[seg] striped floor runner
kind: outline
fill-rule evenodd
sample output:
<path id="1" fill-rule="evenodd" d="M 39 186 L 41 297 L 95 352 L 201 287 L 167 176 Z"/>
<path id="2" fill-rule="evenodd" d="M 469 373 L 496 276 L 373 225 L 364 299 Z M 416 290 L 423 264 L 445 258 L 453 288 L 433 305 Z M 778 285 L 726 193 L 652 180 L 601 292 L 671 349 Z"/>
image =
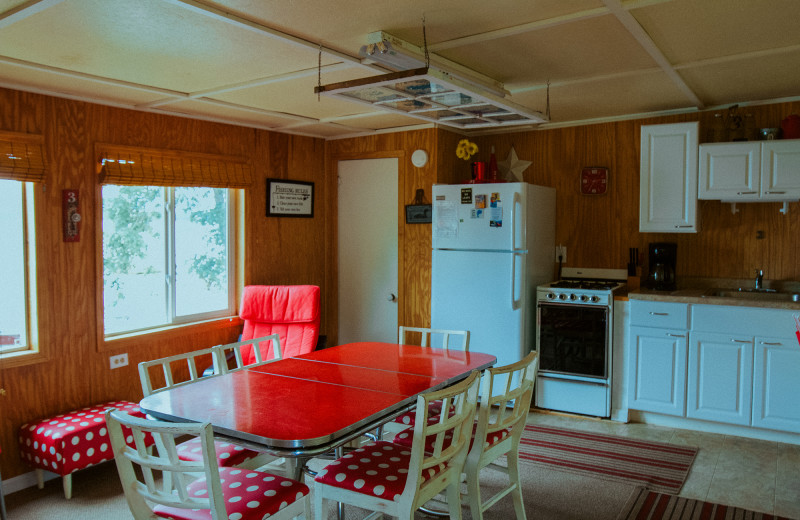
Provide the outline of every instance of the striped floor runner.
<path id="1" fill-rule="evenodd" d="M 678 493 L 684 483 L 696 455 L 697 448 L 634 439 L 540 425 L 527 425 L 520 442 L 520 461 L 544 465 L 557 469 L 629 484 L 667 493 Z"/>
<path id="2" fill-rule="evenodd" d="M 651 491 L 640 487 L 633 492 L 628 502 L 618 516 L 617 520 L 719 520 L 727 519 L 736 520 L 790 520 L 786 518 L 769 514 L 750 511 L 739 508 L 728 506 Z"/>

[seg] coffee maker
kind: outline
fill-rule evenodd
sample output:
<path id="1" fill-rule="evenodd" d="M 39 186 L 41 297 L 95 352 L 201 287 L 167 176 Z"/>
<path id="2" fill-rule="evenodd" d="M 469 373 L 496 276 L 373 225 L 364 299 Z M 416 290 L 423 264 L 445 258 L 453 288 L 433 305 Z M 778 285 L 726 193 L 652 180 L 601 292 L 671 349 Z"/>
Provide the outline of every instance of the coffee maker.
<path id="1" fill-rule="evenodd" d="M 674 291 L 676 288 L 676 273 L 677 243 L 659 242 L 649 244 L 649 256 L 647 285 L 652 289 L 666 291 Z"/>

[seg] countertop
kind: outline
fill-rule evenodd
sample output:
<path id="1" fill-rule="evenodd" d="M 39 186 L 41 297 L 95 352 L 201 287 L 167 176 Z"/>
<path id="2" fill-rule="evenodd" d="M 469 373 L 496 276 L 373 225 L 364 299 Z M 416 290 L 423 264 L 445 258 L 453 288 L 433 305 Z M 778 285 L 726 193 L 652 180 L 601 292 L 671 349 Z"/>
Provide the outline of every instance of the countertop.
<path id="1" fill-rule="evenodd" d="M 697 279 L 683 280 L 678 285 L 678 290 L 672 291 L 658 291 L 644 288 L 640 288 L 621 295 L 618 299 L 675 302 L 680 303 L 754 307 L 793 310 L 800 311 L 800 302 L 782 301 L 762 301 L 736 298 L 732 297 L 714 297 L 704 295 L 710 288 L 729 288 L 734 290 L 738 287 L 750 287 L 753 283 L 749 281 L 722 279 Z M 791 291 L 800 292 L 800 283 L 791 281 L 775 281 L 768 284 L 764 283 L 766 288 L 774 288 L 781 291 Z"/>

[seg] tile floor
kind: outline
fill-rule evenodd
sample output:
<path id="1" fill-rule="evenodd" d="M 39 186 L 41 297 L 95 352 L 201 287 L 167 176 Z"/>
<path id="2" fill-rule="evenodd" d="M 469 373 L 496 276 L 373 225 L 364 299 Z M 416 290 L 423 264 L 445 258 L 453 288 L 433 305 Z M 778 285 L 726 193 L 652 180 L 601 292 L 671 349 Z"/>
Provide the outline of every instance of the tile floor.
<path id="1" fill-rule="evenodd" d="M 679 494 L 686 497 L 705 500 L 793 518 L 800 519 L 800 445 L 788 444 L 717 434 L 635 423 L 627 424 L 610 421 L 543 413 L 531 413 L 527 422 L 557 425 L 563 427 L 669 443 L 696 446 L 700 448 L 686 482 Z"/>

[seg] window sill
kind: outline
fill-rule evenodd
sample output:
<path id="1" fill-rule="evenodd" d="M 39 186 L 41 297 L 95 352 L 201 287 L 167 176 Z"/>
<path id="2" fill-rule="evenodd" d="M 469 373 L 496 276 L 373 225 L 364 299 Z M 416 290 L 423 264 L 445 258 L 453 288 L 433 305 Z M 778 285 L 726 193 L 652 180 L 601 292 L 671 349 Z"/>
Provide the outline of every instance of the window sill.
<path id="1" fill-rule="evenodd" d="M 106 338 L 99 342 L 98 351 L 125 349 L 140 345 L 145 341 L 150 342 L 159 342 L 168 341 L 188 335 L 202 333 L 214 330 L 229 328 L 237 328 L 241 329 L 243 322 L 238 316 L 229 316 L 221 318 L 164 327 Z"/>
<path id="2" fill-rule="evenodd" d="M 26 366 L 49 361 L 49 356 L 39 350 L 25 350 L 8 353 L 0 353 L 0 370 L 16 367 Z"/>

